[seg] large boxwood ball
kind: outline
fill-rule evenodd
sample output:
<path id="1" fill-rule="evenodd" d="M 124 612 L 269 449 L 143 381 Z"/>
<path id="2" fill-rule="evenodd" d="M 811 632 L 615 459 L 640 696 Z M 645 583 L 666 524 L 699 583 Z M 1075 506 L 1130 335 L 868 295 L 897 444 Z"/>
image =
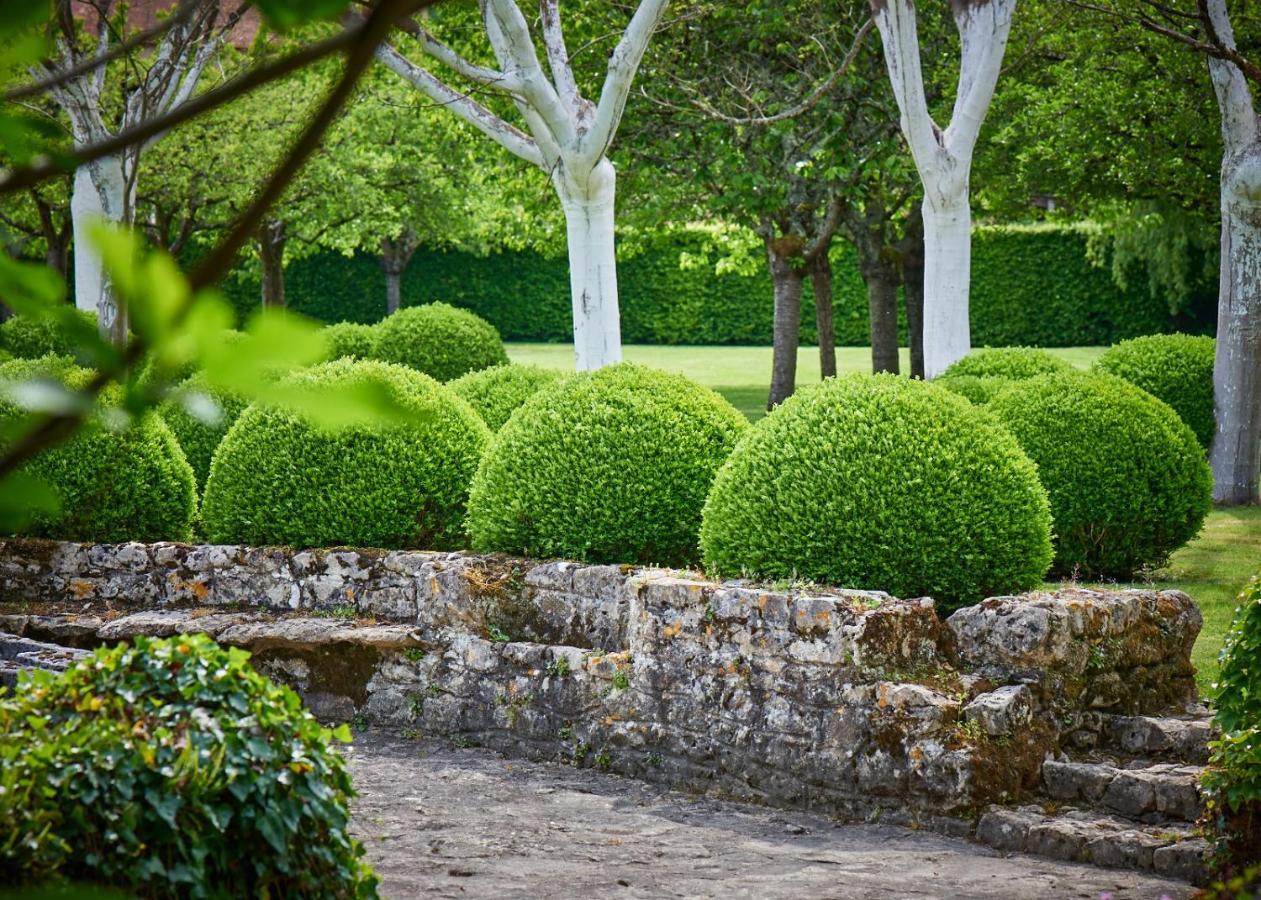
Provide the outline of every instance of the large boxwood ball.
<path id="1" fill-rule="evenodd" d="M 965 375 L 983 378 L 992 377 L 1020 380 L 1034 377 L 1038 375 L 1071 370 L 1072 366 L 1067 362 L 1043 350 L 1029 347 L 979 348 L 952 364 L 943 375 Z"/>
<path id="2" fill-rule="evenodd" d="M 1121 342 L 1110 348 L 1096 361 L 1094 369 L 1099 372 L 1119 376 L 1169 404 L 1192 430 L 1203 447 L 1209 448 L 1215 432 L 1213 371 L 1216 341 L 1211 337 L 1180 334 L 1145 336 Z"/>
<path id="3" fill-rule="evenodd" d="M 147 413 L 120 432 L 106 429 L 96 417 L 66 442 L 43 451 L 22 469 L 52 487 L 61 505 L 59 514 L 40 514 L 24 531 L 26 535 L 67 540 L 100 542 L 188 540 L 196 503 L 194 475 L 173 433 L 157 413 Z M 69 358 L 48 356 L 37 360 L 14 360 L 0 365 L 0 383 L 12 384 L 39 379 L 56 379 L 74 390 L 85 386 L 94 373 L 76 366 Z M 25 414 L 5 392 L 0 395 L 0 425 L 13 422 Z M 110 387 L 99 398 L 103 409 L 121 403 L 121 391 Z"/>
<path id="4" fill-rule="evenodd" d="M 382 360 L 406 365 L 425 373 L 440 381 L 450 381 L 468 372 L 508 363 L 508 358 L 498 331 L 490 323 L 473 313 L 444 303 L 432 303 L 424 306 L 404 308 L 378 323 L 375 357 Z"/>
<path id="5" fill-rule="evenodd" d="M 965 397 L 975 404 L 983 405 L 1016 380 L 998 376 L 984 376 L 949 374 L 944 374 L 932 380 L 933 384 Z"/>
<path id="6" fill-rule="evenodd" d="M 159 411 L 178 441 L 196 477 L 199 488 L 204 488 L 214 452 L 232 424 L 249 404 L 244 398 L 234 393 L 210 385 L 201 374 L 195 374 L 176 387 L 178 396 L 162 404 Z M 211 405 L 210 409 L 196 410 L 200 415 L 193 415 L 185 401 Z M 201 413 L 212 413 L 217 407 L 218 417 L 214 422 Z"/>
<path id="7" fill-rule="evenodd" d="M 717 476 L 705 507 L 700 541 L 706 565 L 721 575 L 804 579 L 854 588 L 885 590 L 900 596 L 930 595 L 949 608 L 1038 586 L 1052 558 L 1048 501 L 1034 467 L 1009 432 L 969 401 L 928 383 L 891 376 L 850 375 L 801 390 L 747 432 Z"/>
<path id="8" fill-rule="evenodd" d="M 450 389 L 469 403 L 479 414 L 492 431 L 498 431 L 518 407 L 540 390 L 555 383 L 563 376 L 560 372 L 535 366 L 510 364 L 469 373 L 449 383 Z"/>
<path id="9" fill-rule="evenodd" d="M 77 356 L 77 349 L 69 337 L 48 320 L 19 315 L 15 315 L 0 324 L 0 348 L 8 352 L 13 357 L 25 359 L 37 359 L 51 354 L 72 357 Z M 79 318 L 94 329 L 98 326 L 96 313 L 84 311 L 75 311 Z"/>
<path id="10" fill-rule="evenodd" d="M 241 414 L 221 442 L 213 458 L 201 511 L 203 530 L 211 542 L 305 546 L 347 545 L 396 548 L 456 548 L 463 544 L 463 525 L 469 485 L 490 433 L 471 407 L 426 375 L 402 366 L 342 359 L 288 376 L 292 384 L 347 389 L 370 383 L 385 387 L 396 403 L 415 413 L 415 419 L 397 424 L 349 427 L 333 431 L 319 427 L 295 412 L 254 404 Z"/>
<path id="11" fill-rule="evenodd" d="M 626 363 L 577 375 L 537 393 L 512 416 L 494 438 L 477 473 L 470 496 L 469 528 L 474 547 L 540 557 L 562 557 L 589 561 L 681 565 L 694 561 L 701 508 L 714 475 L 747 425 L 745 418 L 718 394 L 681 376 Z"/>
<path id="12" fill-rule="evenodd" d="M 1116 376 L 1072 372 L 1043 376 L 1011 386 L 988 403 L 987 409 L 1004 423 L 1036 465 L 1050 497 L 1056 535 L 1055 570 L 1091 578 L 1128 578 L 1141 568 L 1163 564 L 1171 553 L 1197 534 L 1211 506 L 1212 476 L 1195 435 L 1168 405 Z"/>
<path id="13" fill-rule="evenodd" d="M 340 322 L 326 327 L 323 332 L 329 344 L 329 359 L 335 359 L 344 357 L 360 359 L 371 359 L 375 356 L 377 339 L 377 328 L 373 325 L 350 322 Z"/>

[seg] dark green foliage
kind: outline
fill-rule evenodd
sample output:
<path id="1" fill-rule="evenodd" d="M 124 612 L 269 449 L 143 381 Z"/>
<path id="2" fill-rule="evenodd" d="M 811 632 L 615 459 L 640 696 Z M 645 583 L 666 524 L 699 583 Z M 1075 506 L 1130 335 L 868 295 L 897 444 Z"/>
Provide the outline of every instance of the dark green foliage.
<path id="1" fill-rule="evenodd" d="M 377 330 L 369 325 L 351 322 L 338 322 L 327 327 L 324 332 L 330 346 L 330 360 L 345 357 L 360 359 L 372 359 L 375 353 L 377 338 Z"/>
<path id="2" fill-rule="evenodd" d="M 979 345 L 1022 344 L 1044 346 L 1106 345 L 1136 335 L 1173 330 L 1179 325 L 1163 298 L 1151 298 L 1141 277 L 1125 292 L 1113 285 L 1108 267 L 1096 267 L 1086 258 L 1086 233 L 1072 228 L 980 227 L 974 231 L 970 308 L 973 340 Z M 699 236 L 675 233 L 652 238 L 641 253 L 620 256 L 618 271 L 622 333 L 625 343 L 684 344 L 770 344 L 772 324 L 772 296 L 769 276 L 760 269 L 755 274 L 715 273 L 714 262 L 680 269 L 680 253 L 704 256 L 703 240 Z M 439 297 L 488 319 L 507 340 L 568 341 L 573 337 L 567 264 L 564 256 L 548 257 L 529 252 L 503 252 L 480 257 L 460 252 L 422 248 L 403 275 L 403 295 L 418 304 Z M 370 254 L 347 257 L 333 251 L 296 260 L 286 268 L 286 291 L 292 309 L 325 321 L 375 322 L 382 316 L 379 264 Z M 869 343 L 866 294 L 853 249 L 837 241 L 833 253 L 837 343 L 857 346 Z M 224 285 L 240 311 L 258 307 L 258 280 L 233 277 Z M 813 305 L 809 290 L 803 298 L 802 341 L 816 341 Z"/>
<path id="3" fill-rule="evenodd" d="M 1261 864 L 1261 578 L 1254 578 L 1241 593 L 1233 622 L 1220 655 L 1221 667 L 1218 679 L 1215 722 L 1221 735 L 1210 743 L 1211 759 L 1203 781 L 1207 798 L 1207 819 L 1221 839 L 1228 871 L 1243 866 Z"/>
<path id="4" fill-rule="evenodd" d="M 621 364 L 590 373 L 578 374 L 536 394 L 499 430 L 478 470 L 469 500 L 469 530 L 475 548 L 542 557 L 563 557 L 590 561 L 682 565 L 695 560 L 701 508 L 713 477 L 748 421 L 715 392 L 677 375 L 630 364 Z"/>
<path id="5" fill-rule="evenodd" d="M 492 431 L 498 431 L 516 409 L 537 392 L 563 377 L 559 371 L 528 365 L 499 366 L 469 373 L 453 381 L 448 385 L 453 392 L 467 401 L 482 418 Z"/>
<path id="6" fill-rule="evenodd" d="M 1004 388 L 1016 380 L 1011 378 L 946 373 L 933 380 L 934 384 L 966 398 L 978 405 L 985 405 Z"/>
<path id="7" fill-rule="evenodd" d="M 1022 380 L 1044 374 L 1072 370 L 1072 365 L 1043 350 L 1030 347 L 996 347 L 978 349 L 952 364 L 943 375 L 952 376 L 969 376 L 981 378 L 1001 378 L 1013 380 Z"/>
<path id="8" fill-rule="evenodd" d="M 70 338 L 50 320 L 36 319 L 21 315 L 15 315 L 0 325 L 0 348 L 17 358 L 36 359 L 50 354 L 72 357 L 77 354 Z M 97 320 L 94 313 L 78 312 L 83 321 L 95 329 Z"/>
<path id="9" fill-rule="evenodd" d="M 800 391 L 749 430 L 718 474 L 705 506 L 700 542 L 706 566 L 722 575 L 805 579 L 855 588 L 884 590 L 903 597 L 930 595 L 948 609 L 990 597 L 1038 586 L 1052 558 L 1048 502 L 1033 466 L 1009 433 L 966 400 L 931 384 L 890 376 L 849 375 Z"/>
<path id="10" fill-rule="evenodd" d="M 1038 467 L 1039 476 L 1050 497 L 1056 535 L 1055 569 L 1062 574 L 1079 574 L 1085 577 L 1128 579 L 1142 568 L 1162 565 L 1170 554 L 1197 534 L 1211 506 L 1211 475 L 1196 437 L 1169 406 L 1118 377 L 1067 371 L 1016 383 L 993 399 L 986 407 L 1006 425 Z"/>
<path id="11" fill-rule="evenodd" d="M 1215 341 L 1212 337 L 1181 334 L 1145 336 L 1122 342 L 1110 348 L 1095 363 L 1094 370 L 1118 376 L 1150 393 L 1170 405 L 1193 431 L 1201 445 L 1208 449 L 1215 431 L 1213 374 Z"/>
<path id="12" fill-rule="evenodd" d="M 42 514 L 23 532 L 28 535 L 68 540 L 102 542 L 188 540 L 196 501 L 194 475 L 173 433 L 159 415 L 150 412 L 124 430 L 111 432 L 94 419 L 70 440 L 38 455 L 22 469 L 52 487 L 59 498 L 60 512 L 54 515 Z M 0 381 L 23 381 L 48 377 L 75 389 L 83 387 L 93 374 L 63 357 L 47 357 L 36 360 L 14 360 L 0 365 Z M 15 421 L 25 413 L 8 399 L 0 398 L 0 424 Z M 115 407 L 121 401 L 121 390 L 109 388 L 101 397 L 101 408 Z"/>
<path id="13" fill-rule="evenodd" d="M 248 404 L 240 395 L 211 387 L 201 375 L 195 375 L 178 385 L 176 397 L 164 403 L 158 410 L 178 441 L 196 477 L 198 489 L 204 488 L 213 455 L 223 437 Z M 208 399 L 218 408 L 218 420 L 212 424 L 190 413 L 185 403 L 194 394 L 193 401 L 202 406 Z"/>
<path id="14" fill-rule="evenodd" d="M 210 542 L 310 546 L 346 545 L 399 548 L 455 548 L 463 544 L 463 523 L 469 484 L 490 434 L 472 408 L 426 375 L 401 366 L 342 359 L 290 376 L 290 384 L 339 389 L 370 388 L 377 380 L 387 384 L 393 400 L 414 416 L 395 425 L 374 427 L 353 426 L 333 432 L 318 428 L 291 411 L 254 405 L 241 414 L 215 451 L 200 516 Z"/>
<path id="15" fill-rule="evenodd" d="M 376 897 L 376 878 L 363 862 L 363 848 L 349 836 L 349 800 L 354 794 L 346 764 L 330 744 L 333 733 L 319 726 L 292 690 L 276 685 L 250 668 L 245 650 L 221 648 L 202 634 L 159 640 L 136 636 L 133 644 L 98 650 L 91 660 L 58 677 L 40 670 L 25 674 L 15 693 L 0 696 L 0 883 L 17 886 L 59 880 L 121 887 L 140 896 L 219 897 Z"/>
<path id="16" fill-rule="evenodd" d="M 376 326 L 375 358 L 409 366 L 443 382 L 452 380 L 468 372 L 509 363 L 501 338 L 495 328 L 477 315 L 444 303 L 432 303 L 424 306 L 403 309 L 388 317 Z"/>

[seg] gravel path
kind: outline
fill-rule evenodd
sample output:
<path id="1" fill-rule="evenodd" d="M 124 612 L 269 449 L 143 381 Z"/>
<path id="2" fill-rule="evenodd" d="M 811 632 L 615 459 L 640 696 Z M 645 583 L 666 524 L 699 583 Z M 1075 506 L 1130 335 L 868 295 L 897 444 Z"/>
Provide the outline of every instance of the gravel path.
<path id="1" fill-rule="evenodd" d="M 612 898 L 683 897 L 818 898 L 1092 898 L 1187 898 L 1192 892 L 1187 885 L 1128 872 L 1100 869 L 1021 856 L 1003 857 L 969 842 L 887 826 L 839 824 L 821 816 L 695 798 L 619 777 L 558 765 L 509 760 L 482 749 L 455 749 L 438 741 L 405 739 L 374 730 L 357 738 L 350 762 L 360 796 L 355 807 L 355 828 L 381 878 L 385 897 L 589 897 Z"/>

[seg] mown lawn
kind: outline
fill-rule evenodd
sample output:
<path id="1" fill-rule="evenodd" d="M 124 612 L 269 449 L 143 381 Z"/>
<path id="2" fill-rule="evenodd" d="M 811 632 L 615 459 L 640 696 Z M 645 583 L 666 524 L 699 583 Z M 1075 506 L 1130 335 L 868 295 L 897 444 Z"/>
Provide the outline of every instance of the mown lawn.
<path id="1" fill-rule="evenodd" d="M 1194 652 L 1201 690 L 1208 695 L 1217 671 L 1217 655 L 1234 609 L 1236 596 L 1249 578 L 1261 572 L 1261 507 L 1213 510 L 1200 536 L 1173 556 L 1168 566 L 1153 574 L 1151 581 L 1134 584 L 1184 590 L 1200 604 L 1205 622 Z M 719 391 L 753 421 L 765 414 L 766 386 L 769 382 L 771 351 L 770 347 L 720 346 L 658 346 L 634 345 L 623 348 L 626 360 L 678 372 Z M 573 366 L 573 347 L 563 344 L 509 343 L 508 352 L 513 361 L 566 370 Z M 843 372 L 870 371 L 870 350 L 864 347 L 837 348 L 838 369 Z M 818 349 L 809 346 L 799 352 L 798 384 L 809 384 L 819 381 Z M 1087 368 L 1104 348 L 1076 347 L 1050 350 L 1080 368 Z M 903 368 L 909 365 L 903 350 Z"/>

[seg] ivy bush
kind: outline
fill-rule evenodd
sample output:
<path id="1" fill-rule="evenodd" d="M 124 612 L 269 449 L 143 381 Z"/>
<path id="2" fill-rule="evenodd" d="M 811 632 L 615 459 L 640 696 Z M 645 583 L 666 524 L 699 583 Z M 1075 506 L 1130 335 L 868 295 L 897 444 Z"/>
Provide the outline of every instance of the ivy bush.
<path id="1" fill-rule="evenodd" d="M 1049 493 L 1056 534 L 1055 570 L 1095 578 L 1129 579 L 1140 569 L 1162 565 L 1171 553 L 1197 534 L 1211 506 L 1211 473 L 1194 434 L 1168 405 L 1118 377 L 1067 371 L 1016 383 L 993 399 L 985 408 L 1003 421 L 1038 467 L 1039 477 Z"/>
<path id="2" fill-rule="evenodd" d="M 449 383 L 449 388 L 474 408 L 492 431 L 498 431 L 518 407 L 540 390 L 558 381 L 563 376 L 560 372 L 535 366 L 509 364 L 469 373 Z"/>
<path id="3" fill-rule="evenodd" d="M 469 502 L 469 527 L 474 549 L 602 562 L 684 565 L 695 560 L 701 508 L 714 474 L 749 423 L 721 396 L 678 375 L 625 363 L 568 378 L 534 395 L 508 420 L 491 443 L 474 479 Z"/>
<path id="4" fill-rule="evenodd" d="M 999 378 L 1011 380 L 1022 380 L 1044 374 L 1072 370 L 1070 364 L 1041 349 L 1030 347 L 998 347 L 977 349 L 948 367 L 943 376 L 970 376 L 980 378 Z"/>
<path id="5" fill-rule="evenodd" d="M 99 542 L 188 540 L 196 503 L 194 475 L 173 433 L 159 415 L 151 411 L 122 431 L 106 429 L 97 417 L 65 443 L 42 452 L 22 469 L 52 487 L 61 509 L 55 513 L 39 513 L 24 531 L 26 535 L 66 540 Z M 69 358 L 48 356 L 37 360 L 14 360 L 0 365 L 0 383 L 25 381 L 41 377 L 58 381 L 75 390 L 84 387 L 93 373 L 74 364 Z M 21 418 L 26 413 L 9 398 L 0 394 L 0 428 Z M 116 409 L 123 396 L 116 386 L 107 389 L 100 398 L 100 410 Z"/>
<path id="6" fill-rule="evenodd" d="M 330 432 L 285 409 L 252 405 L 242 413 L 222 440 L 212 460 L 200 517 L 207 540 L 215 543 L 282 544 L 297 546 L 355 545 L 368 547 L 453 549 L 463 545 L 463 523 L 470 482 L 490 433 L 472 408 L 428 376 L 402 366 L 341 359 L 289 376 L 291 385 L 350 390 L 384 382 L 398 405 L 414 413 L 411 419 L 382 427 L 353 426 Z"/>
<path id="7" fill-rule="evenodd" d="M 848 375 L 800 391 L 749 430 L 719 472 L 705 505 L 700 543 L 706 566 L 720 575 L 804 579 L 855 588 L 885 590 L 900 596 L 932 595 L 942 607 L 953 608 L 995 595 L 1028 590 L 1039 584 L 1052 558 L 1049 504 L 1034 467 L 1008 432 L 968 401 L 932 384 L 891 376 Z"/>
<path id="8" fill-rule="evenodd" d="M 245 399 L 236 394 L 212 386 L 200 375 L 195 374 L 177 386 L 177 396 L 161 405 L 159 412 L 175 436 L 195 475 L 198 488 L 204 489 L 213 455 L 223 437 L 248 404 Z M 195 395 L 211 402 L 218 411 L 217 421 L 207 421 L 205 416 L 194 416 L 185 405 L 182 398 Z"/>
<path id="9" fill-rule="evenodd" d="M 374 354 L 376 358 L 389 362 L 404 364 L 427 374 L 440 381 L 450 381 L 469 372 L 509 363 L 499 332 L 486 321 L 473 313 L 442 303 L 432 303 L 424 306 L 401 309 L 376 326 L 377 339 Z"/>
<path id="10" fill-rule="evenodd" d="M 351 322 L 339 322 L 326 327 L 324 334 L 330 345 L 330 360 L 345 357 L 360 359 L 370 359 L 374 357 L 377 341 L 377 329 L 369 325 Z"/>
<path id="11" fill-rule="evenodd" d="M 355 795 L 345 763 L 329 743 L 333 737 L 350 740 L 345 725 L 336 733 L 319 726 L 294 693 L 254 672 L 243 649 L 222 649 L 202 634 L 158 640 L 139 636 L 133 644 L 98 650 L 91 659 L 59 676 L 40 670 L 23 674 L 16 693 L 0 696 L 0 883 L 28 886 L 58 880 L 117 886 L 143 896 L 218 897 L 376 897 L 376 878 L 363 861 L 364 849 L 350 837 L 348 800 Z"/>
<path id="12" fill-rule="evenodd" d="M 47 355 L 75 357 L 77 349 L 68 335 L 49 320 L 33 318 L 21 315 L 15 315 L 0 324 L 0 348 L 16 358 L 25 359 L 37 359 Z M 97 326 L 97 316 L 93 313 L 78 310 L 78 316 L 95 330 Z"/>
<path id="13" fill-rule="evenodd" d="M 1193 431 L 1201 445 L 1206 449 L 1210 446 L 1215 430 L 1213 372 L 1216 341 L 1212 337 L 1181 334 L 1144 336 L 1121 342 L 1108 349 L 1093 365 L 1096 371 L 1119 376 L 1169 404 Z"/>

